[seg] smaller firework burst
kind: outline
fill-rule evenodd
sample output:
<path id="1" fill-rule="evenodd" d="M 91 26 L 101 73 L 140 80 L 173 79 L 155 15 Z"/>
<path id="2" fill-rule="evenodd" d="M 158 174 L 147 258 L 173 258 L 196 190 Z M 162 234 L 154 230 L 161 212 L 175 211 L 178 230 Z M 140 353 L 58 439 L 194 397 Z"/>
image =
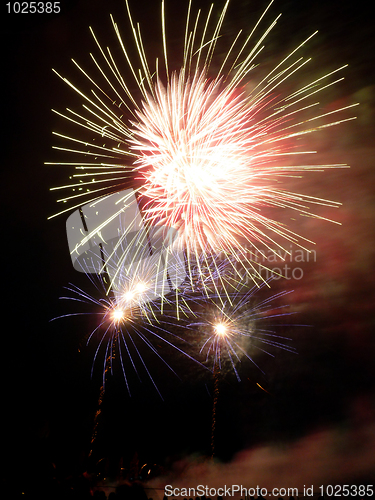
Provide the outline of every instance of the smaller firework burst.
<path id="1" fill-rule="evenodd" d="M 262 371 L 255 361 L 256 351 L 261 351 L 273 357 L 273 349 L 282 349 L 293 353 L 297 351 L 286 342 L 292 340 L 279 335 L 274 331 L 273 319 L 291 315 L 286 309 L 285 305 L 276 305 L 277 300 L 290 292 L 281 292 L 263 300 L 257 300 L 256 293 L 259 289 L 255 287 L 250 289 L 241 286 L 235 293 L 224 296 L 215 296 L 204 302 L 200 311 L 196 312 L 197 320 L 188 324 L 188 329 L 197 332 L 201 355 L 205 356 L 205 364 L 211 367 L 212 371 L 219 370 L 223 373 L 233 370 L 238 380 L 241 381 L 238 367 L 243 359 L 247 359 Z"/>
<path id="2" fill-rule="evenodd" d="M 176 372 L 160 353 L 161 347 L 170 348 L 175 353 L 197 362 L 179 346 L 189 347 L 187 343 L 173 331 L 175 318 L 169 316 L 167 312 L 162 315 L 163 323 L 160 322 L 160 301 L 154 300 L 154 294 L 151 283 L 146 280 L 147 275 L 128 275 L 123 271 L 123 276 L 122 286 L 118 285 L 108 293 L 108 284 L 110 280 L 106 274 L 97 272 L 99 274 L 86 274 L 95 292 L 90 293 L 75 285 L 66 287 L 70 294 L 60 298 L 78 302 L 90 309 L 86 312 L 69 313 L 60 317 L 70 317 L 78 315 L 92 315 L 98 318 L 95 328 L 85 337 L 86 345 L 95 345 L 91 373 L 93 377 L 94 368 L 100 357 L 103 357 L 102 372 L 102 386 L 104 391 L 108 375 L 113 375 L 116 357 L 116 366 L 120 365 L 129 394 L 131 394 L 130 387 L 130 370 L 140 381 L 142 372 L 146 373 L 161 398 L 162 396 L 146 361 L 150 352 L 164 364 L 172 374 L 177 376 Z M 175 305 L 171 305 L 170 309 L 175 313 Z M 149 352 L 146 356 L 144 347 Z M 170 324 L 171 330 L 167 329 Z"/>

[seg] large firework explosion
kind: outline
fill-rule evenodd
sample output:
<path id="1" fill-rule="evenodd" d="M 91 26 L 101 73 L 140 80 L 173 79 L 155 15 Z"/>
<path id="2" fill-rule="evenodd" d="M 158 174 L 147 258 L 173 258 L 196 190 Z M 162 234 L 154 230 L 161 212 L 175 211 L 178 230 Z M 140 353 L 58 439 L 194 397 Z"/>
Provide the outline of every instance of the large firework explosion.
<path id="1" fill-rule="evenodd" d="M 308 82 L 299 83 L 299 77 L 311 60 L 300 55 L 302 49 L 316 33 L 310 35 L 285 56 L 277 60 L 272 69 L 262 74 L 258 67 L 266 41 L 281 16 L 268 22 L 270 2 L 249 33 L 238 32 L 231 40 L 224 36 L 223 25 L 230 1 L 226 2 L 216 20 L 212 5 L 207 13 L 193 12 L 192 1 L 188 4 L 181 60 L 170 58 L 164 0 L 161 4 L 161 21 L 162 57 L 150 62 L 139 24 L 133 20 L 127 0 L 125 0 L 132 35 L 137 51 L 137 61 L 132 61 L 120 28 L 111 16 L 122 56 L 102 46 L 91 28 L 99 55 L 89 54 L 97 69 L 95 77 L 73 60 L 91 87 L 91 91 L 81 90 L 70 81 L 61 78 L 83 98 L 83 111 L 68 110 L 58 114 L 85 132 L 87 139 L 55 133 L 63 142 L 56 149 L 78 155 L 75 161 L 53 163 L 76 167 L 70 184 L 53 188 L 69 192 L 57 200 L 67 205 L 61 214 L 132 185 L 136 194 L 145 224 L 177 229 L 178 235 L 173 246 L 185 252 L 190 281 L 194 280 L 192 269 L 203 260 L 210 272 L 218 272 L 216 254 L 244 267 L 255 282 L 263 279 L 253 259 L 254 253 L 285 251 L 284 243 L 292 243 L 306 249 L 312 243 L 276 219 L 281 210 L 304 216 L 323 218 L 310 212 L 310 205 L 337 207 L 339 203 L 288 191 L 288 179 L 302 173 L 345 165 L 316 165 L 305 160 L 305 155 L 312 152 L 300 146 L 299 139 L 310 133 L 352 119 L 343 112 L 356 104 L 322 113 L 317 99 L 324 90 L 340 81 L 335 75 L 346 67 L 340 67 Z M 120 69 L 125 61 L 134 83 L 126 82 Z M 91 230 L 89 237 L 100 233 L 105 223 Z M 222 56 L 222 40 L 228 45 Z M 295 163 L 297 157 L 303 157 L 302 165 Z M 117 214 L 126 209 L 120 203 Z"/>

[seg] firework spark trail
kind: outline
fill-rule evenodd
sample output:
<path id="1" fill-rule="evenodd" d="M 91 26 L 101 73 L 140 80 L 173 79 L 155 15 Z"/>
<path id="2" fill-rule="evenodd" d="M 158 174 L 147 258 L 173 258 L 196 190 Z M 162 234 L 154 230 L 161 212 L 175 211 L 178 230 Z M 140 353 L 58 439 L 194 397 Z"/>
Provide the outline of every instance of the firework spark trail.
<path id="1" fill-rule="evenodd" d="M 213 374 L 214 381 L 213 402 L 212 414 L 211 431 L 211 456 L 212 460 L 215 456 L 216 448 L 215 436 L 216 438 L 216 421 L 217 411 L 219 392 L 219 386 L 220 370 L 218 364 L 219 363 L 215 363 Z"/>
<path id="2" fill-rule="evenodd" d="M 339 203 L 291 192 L 283 187 L 290 178 L 305 172 L 342 167 L 346 165 L 285 164 L 286 159 L 313 152 L 297 149 L 295 140 L 310 133 L 354 118 L 340 115 L 356 104 L 325 113 L 319 112 L 318 94 L 343 79 L 332 80 L 345 65 L 298 87 L 295 79 L 311 61 L 299 55 L 299 51 L 317 32 L 309 36 L 257 81 L 256 67 L 265 42 L 279 20 L 280 15 L 262 29 L 272 2 L 268 5 L 248 36 L 240 31 L 233 39 L 224 57 L 216 63 L 216 50 L 223 33 L 223 25 L 229 2 L 225 4 L 216 24 L 212 20 L 212 6 L 203 22 L 200 11 L 194 16 L 189 2 L 184 38 L 182 62 L 178 65 L 168 57 L 167 26 L 163 1 L 161 22 L 164 63 L 157 59 L 152 68 L 148 60 L 139 25 L 134 22 L 126 0 L 131 30 L 138 54 L 138 62 L 132 62 L 118 26 L 111 15 L 112 23 L 124 58 L 127 63 L 141 98 L 132 93 L 130 84 L 126 83 L 111 48 L 104 49 L 91 29 L 101 60 L 91 54 L 100 78 L 91 77 L 77 62 L 73 62 L 93 87 L 90 93 L 83 92 L 67 79 L 60 77 L 84 99 L 83 112 L 57 113 L 71 123 L 110 142 L 113 146 L 99 145 L 90 140 L 86 142 L 63 134 L 55 134 L 62 140 L 77 144 L 82 148 L 56 147 L 61 151 L 94 158 L 93 163 L 77 161 L 57 164 L 74 166 L 81 171 L 72 175 L 72 184 L 53 188 L 73 190 L 73 194 L 64 196 L 59 200 L 70 206 L 61 213 L 120 189 L 125 183 L 134 182 L 144 208 L 144 218 L 149 224 L 170 226 L 178 230 L 178 245 L 186 250 L 189 270 L 203 257 L 207 262 L 212 254 L 222 252 L 246 265 L 253 281 L 263 280 L 255 269 L 248 249 L 261 253 L 264 248 L 276 253 L 288 241 L 304 249 L 314 243 L 261 212 L 267 207 L 273 210 L 288 209 L 303 215 L 328 220 L 310 212 L 310 205 L 322 205 L 337 208 Z M 287 93 L 283 88 L 291 82 L 297 87 Z"/>

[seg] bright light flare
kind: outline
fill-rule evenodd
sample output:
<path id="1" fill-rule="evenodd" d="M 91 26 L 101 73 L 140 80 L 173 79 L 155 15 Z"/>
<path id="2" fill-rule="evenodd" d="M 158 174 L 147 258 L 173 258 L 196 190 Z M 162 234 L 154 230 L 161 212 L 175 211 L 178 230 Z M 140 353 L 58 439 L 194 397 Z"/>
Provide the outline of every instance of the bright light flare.
<path id="1" fill-rule="evenodd" d="M 147 285 L 144 283 L 140 282 L 136 285 L 135 290 L 135 292 L 139 294 L 140 294 L 144 293 L 147 289 Z"/>
<path id="2" fill-rule="evenodd" d="M 126 290 L 122 292 L 118 290 L 116 294 L 118 302 L 125 308 L 133 308 L 138 307 L 142 308 L 143 303 L 148 301 L 147 291 L 149 287 L 144 283 L 140 282 L 135 285 L 131 283 L 125 283 Z"/>
<path id="3" fill-rule="evenodd" d="M 114 322 L 117 323 L 125 319 L 126 316 L 125 313 L 124 309 L 117 307 L 111 311 L 111 316 Z"/>
<path id="4" fill-rule="evenodd" d="M 228 330 L 227 326 L 223 323 L 217 323 L 214 327 L 214 329 L 217 335 L 221 337 L 224 337 L 228 335 Z"/>

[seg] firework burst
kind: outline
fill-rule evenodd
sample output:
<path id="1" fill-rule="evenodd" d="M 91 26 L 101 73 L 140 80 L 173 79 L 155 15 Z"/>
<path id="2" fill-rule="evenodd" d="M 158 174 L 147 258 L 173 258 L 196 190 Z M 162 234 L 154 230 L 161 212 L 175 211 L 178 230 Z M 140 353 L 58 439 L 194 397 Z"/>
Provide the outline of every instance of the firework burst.
<path id="1" fill-rule="evenodd" d="M 86 346 L 93 344 L 95 348 L 91 371 L 92 376 L 95 365 L 103 355 L 102 372 L 102 386 L 104 392 L 108 374 L 112 375 L 114 370 L 114 361 L 117 357 L 116 367 L 120 365 L 129 394 L 131 394 L 129 381 L 130 371 L 141 381 L 141 373 L 145 372 L 158 393 L 162 397 L 158 387 L 146 363 L 143 353 L 145 348 L 163 363 L 171 373 L 178 377 L 176 373 L 160 353 L 160 345 L 171 348 L 174 352 L 193 361 L 199 363 L 178 345 L 188 346 L 186 342 L 170 330 L 166 329 L 169 323 L 173 324 L 173 318 L 168 316 L 168 312 L 163 314 L 163 325 L 159 320 L 155 313 L 158 308 L 157 302 L 150 297 L 149 286 L 146 281 L 136 280 L 129 277 L 124 282 L 121 290 L 112 290 L 111 294 L 107 294 L 109 277 L 99 273 L 95 275 L 87 275 L 94 290 L 92 294 L 75 285 L 70 285 L 67 289 L 70 294 L 61 298 L 89 307 L 89 312 L 69 313 L 56 319 L 81 315 L 89 315 L 97 318 L 96 326 L 86 337 Z"/>
<path id="2" fill-rule="evenodd" d="M 92 31 L 100 56 L 90 55 L 98 70 L 98 77 L 93 77 L 74 61 L 92 87 L 91 93 L 83 92 L 67 79 L 62 79 L 84 99 L 83 113 L 68 110 L 66 114 L 58 113 L 71 123 L 107 141 L 102 145 L 93 139 L 87 141 L 57 133 L 58 138 L 75 145 L 74 149 L 58 145 L 56 149 L 86 157 L 67 164 L 77 167 L 70 184 L 52 189 L 64 189 L 71 192 L 58 200 L 69 205 L 65 211 L 119 190 L 130 183 L 136 191 L 145 222 L 154 226 L 162 225 L 178 229 L 176 244 L 186 252 L 189 268 L 203 256 L 207 261 L 213 254 L 222 253 L 245 265 L 254 281 L 262 279 L 252 260 L 253 252 L 276 251 L 288 242 L 304 248 L 312 243 L 269 214 L 269 210 L 287 209 L 304 216 L 323 218 L 310 212 L 311 204 L 338 207 L 339 203 L 288 191 L 288 178 L 304 173 L 343 165 L 294 164 L 295 157 L 313 152 L 297 147 L 296 140 L 309 133 L 355 118 L 342 115 L 350 106 L 324 113 L 320 111 L 318 97 L 321 92 L 342 79 L 335 77 L 345 66 L 336 69 L 305 84 L 296 85 L 296 77 L 310 61 L 300 55 L 302 48 L 316 33 L 301 42 L 286 56 L 276 62 L 272 70 L 260 78 L 257 66 L 265 41 L 278 22 L 280 15 L 267 24 L 270 2 L 248 36 L 240 31 L 231 41 L 225 54 L 218 61 L 217 48 L 229 2 L 225 3 L 217 22 L 213 21 L 212 6 L 204 20 L 200 10 L 194 15 L 189 1 L 181 61 L 177 63 L 169 59 L 164 2 L 161 17 L 163 57 L 151 64 L 147 58 L 139 24 L 135 24 L 126 0 L 131 30 L 138 54 L 138 62 L 132 62 L 118 26 L 111 17 L 123 56 L 129 68 L 140 98 L 133 95 L 111 50 L 103 48 Z M 295 85 L 293 91 L 284 91 L 291 82 Z"/>
<path id="3" fill-rule="evenodd" d="M 197 312 L 197 321 L 191 322 L 187 328 L 198 333 L 200 348 L 200 354 L 204 356 L 206 364 L 211 367 L 213 374 L 217 369 L 222 373 L 233 370 L 238 380 L 241 380 L 238 367 L 242 360 L 248 360 L 260 369 L 255 360 L 256 352 L 262 352 L 272 356 L 274 349 L 282 349 L 293 353 L 297 351 L 286 342 L 291 340 L 279 335 L 273 330 L 272 322 L 276 318 L 285 317 L 293 313 L 288 312 L 285 305 L 276 305 L 277 301 L 289 292 L 282 292 L 262 301 L 256 299 L 257 287 L 250 289 L 243 287 L 229 297 L 213 297 L 204 306 L 202 312 Z"/>

